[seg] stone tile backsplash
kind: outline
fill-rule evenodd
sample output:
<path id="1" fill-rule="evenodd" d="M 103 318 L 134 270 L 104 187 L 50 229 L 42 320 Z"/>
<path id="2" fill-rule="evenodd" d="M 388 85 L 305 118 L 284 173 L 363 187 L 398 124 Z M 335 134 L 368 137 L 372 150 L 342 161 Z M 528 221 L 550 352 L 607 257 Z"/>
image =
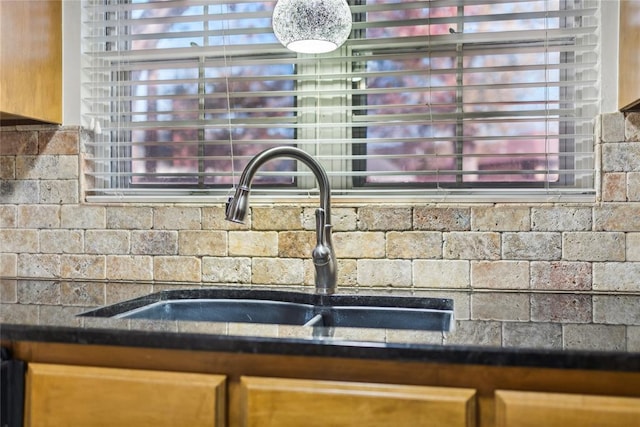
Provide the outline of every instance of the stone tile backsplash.
<path id="1" fill-rule="evenodd" d="M 576 348 L 588 334 L 608 333 L 617 346 L 617 329 L 577 328 L 558 332 L 556 322 L 640 325 L 639 315 L 620 308 L 631 306 L 628 299 L 640 296 L 640 113 L 611 113 L 597 117 L 594 140 L 599 158 L 596 203 L 429 203 L 425 202 L 347 206 L 344 202 L 334 204 L 333 213 L 335 250 L 339 261 L 339 286 L 346 291 L 368 288 L 394 288 L 411 292 L 435 292 L 454 296 L 458 319 L 511 322 L 501 335 L 506 343 L 517 343 L 523 327 L 517 322 L 534 321 L 550 329 L 540 335 L 552 337 L 551 347 L 562 333 Z M 151 203 L 83 204 L 80 152 L 84 133 L 76 127 L 35 126 L 0 128 L 0 250 L 1 302 L 39 302 L 78 305 L 104 304 L 140 295 L 172 282 L 195 286 L 224 284 L 313 286 L 313 267 L 308 257 L 315 240 L 313 207 L 283 204 L 253 206 L 247 226 L 225 222 L 223 204 L 155 204 Z M 17 277 L 41 279 L 68 279 L 60 290 L 53 290 L 58 301 L 48 301 L 50 288 L 15 289 L 8 280 Z M 640 331 L 629 328 L 629 340 L 640 348 Z M 82 281 L 106 281 L 105 289 L 87 284 Z M 129 287 L 119 281 L 139 281 L 141 286 Z"/>

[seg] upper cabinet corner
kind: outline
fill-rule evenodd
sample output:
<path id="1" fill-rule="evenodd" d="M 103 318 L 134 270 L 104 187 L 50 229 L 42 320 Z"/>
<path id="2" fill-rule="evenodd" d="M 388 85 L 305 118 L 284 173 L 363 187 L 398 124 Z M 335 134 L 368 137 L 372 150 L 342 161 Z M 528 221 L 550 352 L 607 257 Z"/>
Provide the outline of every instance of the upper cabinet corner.
<path id="1" fill-rule="evenodd" d="M 624 0 L 620 2 L 620 26 L 619 49 L 619 74 L 618 104 L 620 111 L 640 111 L 640 0 Z"/>
<path id="2" fill-rule="evenodd" d="M 62 123 L 62 0 L 0 0 L 0 121 L 2 125 L 41 123 Z"/>

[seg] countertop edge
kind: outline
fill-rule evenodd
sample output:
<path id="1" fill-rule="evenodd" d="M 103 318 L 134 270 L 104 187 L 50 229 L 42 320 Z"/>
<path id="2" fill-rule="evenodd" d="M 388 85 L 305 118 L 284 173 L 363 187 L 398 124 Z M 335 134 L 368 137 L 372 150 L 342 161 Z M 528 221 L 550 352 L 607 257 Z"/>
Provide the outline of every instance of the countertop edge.
<path id="1" fill-rule="evenodd" d="M 255 354 L 342 358 L 404 362 L 457 364 L 518 367 L 633 372 L 640 372 L 640 353 L 626 352 L 611 352 L 587 350 L 564 350 L 474 346 L 468 345 L 440 345 L 355 341 L 313 340 L 297 338 L 279 338 L 132 330 L 101 328 L 88 329 L 66 326 L 27 325 L 6 323 L 0 325 L 0 340 L 10 342 L 24 341 L 86 345 L 99 345 L 144 348 Z"/>

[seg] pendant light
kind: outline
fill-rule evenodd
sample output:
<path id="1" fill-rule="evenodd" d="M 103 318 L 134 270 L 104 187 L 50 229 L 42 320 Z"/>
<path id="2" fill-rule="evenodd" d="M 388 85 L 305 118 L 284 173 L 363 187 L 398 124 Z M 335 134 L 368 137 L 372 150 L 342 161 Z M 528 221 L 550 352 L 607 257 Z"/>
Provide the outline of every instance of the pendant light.
<path id="1" fill-rule="evenodd" d="M 352 21 L 351 11 L 346 0 L 278 0 L 274 9 L 272 20 L 273 29 L 277 38 L 284 46 L 293 51 L 301 53 L 325 53 L 333 51 L 342 45 L 347 39 L 351 31 Z"/>

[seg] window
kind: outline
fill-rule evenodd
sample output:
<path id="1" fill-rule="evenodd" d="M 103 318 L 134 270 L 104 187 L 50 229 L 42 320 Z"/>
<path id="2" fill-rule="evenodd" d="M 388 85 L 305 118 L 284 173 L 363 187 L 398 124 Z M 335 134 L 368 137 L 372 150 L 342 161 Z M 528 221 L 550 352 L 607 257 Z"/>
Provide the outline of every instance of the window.
<path id="1" fill-rule="evenodd" d="M 591 0 L 350 0 L 354 23 L 350 39 L 337 52 L 321 55 L 297 55 L 278 44 L 270 28 L 274 1 L 85 0 L 86 125 L 99 132 L 86 145 L 90 168 L 87 175 L 90 196 L 225 196 L 248 160 L 260 151 L 274 145 L 295 145 L 315 156 L 328 170 L 334 195 L 374 197 L 384 196 L 473 197 L 493 201 L 500 197 L 582 197 L 594 194 L 594 154 L 591 123 L 598 111 L 598 2 Z M 306 195 L 316 184 L 304 166 L 287 159 L 267 163 L 254 183 L 254 192 L 275 196 Z"/>

